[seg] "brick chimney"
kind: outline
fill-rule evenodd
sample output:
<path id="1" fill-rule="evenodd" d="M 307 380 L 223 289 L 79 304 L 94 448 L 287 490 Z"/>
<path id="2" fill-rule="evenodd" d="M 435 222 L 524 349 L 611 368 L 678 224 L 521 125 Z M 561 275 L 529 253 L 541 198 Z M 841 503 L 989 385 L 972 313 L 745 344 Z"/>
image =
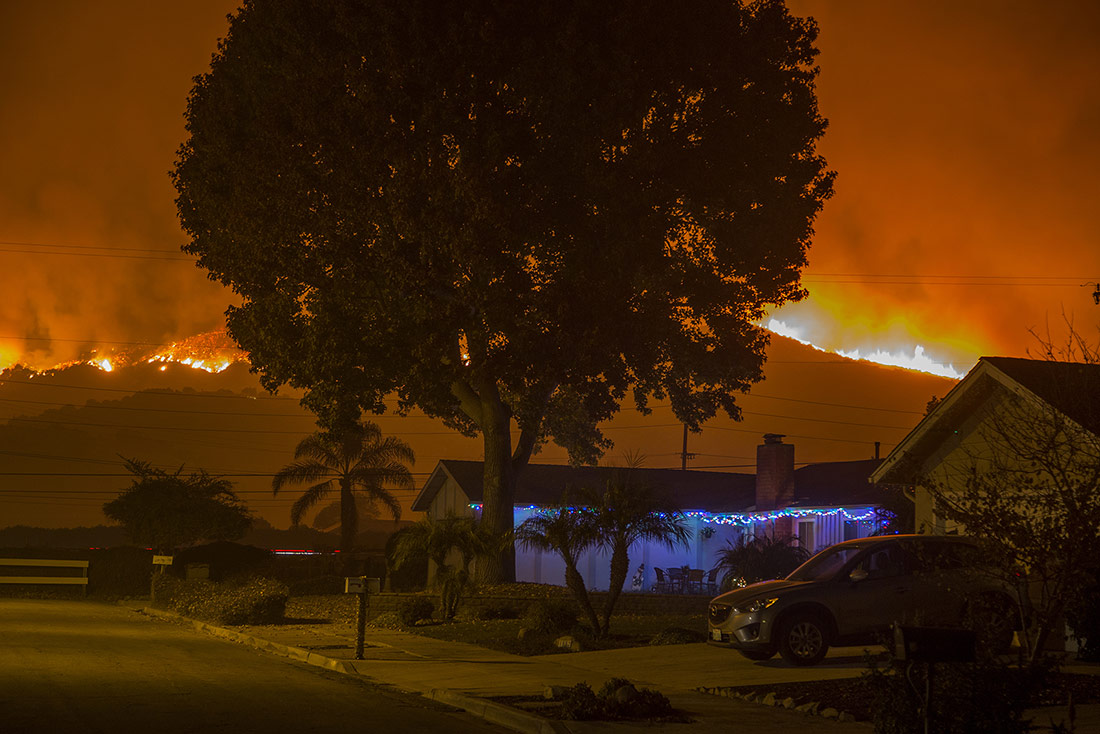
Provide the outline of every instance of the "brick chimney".
<path id="1" fill-rule="evenodd" d="M 783 443 L 783 434 L 764 434 L 764 444 L 757 446 L 755 496 L 757 510 L 771 510 L 789 505 L 794 500 L 794 445 Z"/>

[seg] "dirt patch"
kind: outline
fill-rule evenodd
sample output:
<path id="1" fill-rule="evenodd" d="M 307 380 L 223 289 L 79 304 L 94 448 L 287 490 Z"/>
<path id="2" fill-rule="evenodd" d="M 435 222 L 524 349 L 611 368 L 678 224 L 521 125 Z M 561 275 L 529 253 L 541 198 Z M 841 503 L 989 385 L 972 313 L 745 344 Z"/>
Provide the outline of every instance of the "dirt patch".
<path id="1" fill-rule="evenodd" d="M 871 717 L 871 692 L 867 677 L 844 679 L 732 687 L 728 689 L 731 693 L 746 695 L 754 694 L 763 697 L 772 692 L 777 700 L 792 698 L 796 705 L 808 703 L 819 703 L 819 709 L 832 708 L 852 714 L 857 720 L 868 721 Z M 1066 704 L 1070 696 L 1076 704 L 1100 703 L 1100 676 L 1070 673 L 1051 673 L 1043 689 L 1036 693 L 1032 703 L 1034 707 Z"/>

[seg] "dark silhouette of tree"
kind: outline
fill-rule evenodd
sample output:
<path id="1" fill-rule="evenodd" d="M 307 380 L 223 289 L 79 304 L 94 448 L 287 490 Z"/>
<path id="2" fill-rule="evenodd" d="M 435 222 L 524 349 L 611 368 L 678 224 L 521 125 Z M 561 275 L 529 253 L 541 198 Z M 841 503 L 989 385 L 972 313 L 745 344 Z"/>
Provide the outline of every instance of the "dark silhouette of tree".
<path id="1" fill-rule="evenodd" d="M 562 506 L 543 510 L 523 521 L 515 532 L 517 542 L 524 548 L 556 553 L 562 558 L 566 566 L 565 583 L 572 593 L 594 633 L 598 635 L 602 626 L 588 594 L 585 581 L 577 566 L 580 556 L 598 543 L 599 534 L 593 511 L 583 507 Z"/>
<path id="2" fill-rule="evenodd" d="M 490 541 L 472 517 L 456 515 L 452 513 L 438 519 L 428 517 L 395 533 L 388 560 L 392 568 L 396 569 L 425 556 L 435 564 L 435 574 L 434 583 L 440 592 L 441 610 L 447 619 L 453 619 L 469 578 L 470 565 L 485 543 Z M 448 562 L 452 553 L 459 553 L 462 562 L 457 566 Z"/>
<path id="3" fill-rule="evenodd" d="M 274 495 L 288 485 L 311 484 L 293 504 L 291 510 L 291 523 L 297 527 L 308 510 L 336 491 L 341 509 L 341 551 L 351 551 L 358 533 L 358 519 L 357 498 L 385 506 L 395 520 L 400 518 L 401 506 L 387 487 L 412 488 L 416 485 L 408 468 L 415 462 L 414 451 L 403 441 L 393 436 L 383 436 L 377 424 L 367 421 L 344 428 L 338 437 L 329 432 L 318 432 L 303 439 L 296 447 L 294 462 L 281 469 L 271 481 Z"/>
<path id="4" fill-rule="evenodd" d="M 203 470 L 184 475 L 182 466 L 172 473 L 153 466 L 149 462 L 123 458 L 125 468 L 135 476 L 130 487 L 120 493 L 118 497 L 104 504 L 103 511 L 108 518 L 121 524 L 133 543 L 166 552 L 197 543 L 240 539 L 251 526 L 252 519 L 247 509 L 233 491 L 233 484 L 227 479 L 212 476 Z"/>
<path id="5" fill-rule="evenodd" d="M 601 636 L 610 633 L 610 620 L 628 575 L 630 565 L 629 548 L 638 542 L 663 545 L 671 549 L 688 543 L 691 535 L 684 524 L 685 519 L 679 508 L 665 498 L 661 497 L 649 486 L 636 482 L 629 469 L 617 471 L 607 483 L 603 492 L 586 491 L 582 496 L 582 500 L 591 512 L 596 534 L 596 545 L 611 550 L 609 592 L 605 602 L 598 631 Z"/>
<path id="6" fill-rule="evenodd" d="M 186 251 L 242 299 L 227 312 L 227 326 L 270 390 L 287 383 L 306 391 L 304 402 L 331 429 L 397 395 L 400 411 L 415 407 L 484 442 L 483 525 L 500 536 L 512 529 L 515 479 L 542 441 L 554 440 L 577 462 L 592 463 L 611 445 L 597 425 L 613 416 L 628 393 L 643 412 L 650 398 L 669 399 L 678 420 L 694 428 L 720 410 L 738 419 L 736 396 L 761 378 L 767 335 L 755 325 L 767 307 L 804 297 L 799 280 L 816 215 L 832 191 L 833 174 L 815 148 L 827 125 L 816 109 L 815 22 L 791 16 L 780 0 L 681 5 L 662 1 L 538 3 L 312 0 L 245 2 L 188 101 L 187 131 L 173 174 Z M 477 568 L 490 581 L 513 577 L 514 556 L 484 557 Z"/>
<path id="7" fill-rule="evenodd" d="M 727 548 L 719 550 L 717 567 L 722 570 L 721 589 L 726 590 L 762 581 L 785 577 L 810 557 L 809 553 L 796 543 L 798 539 L 765 535 L 740 537 L 736 543 L 727 541 Z"/>

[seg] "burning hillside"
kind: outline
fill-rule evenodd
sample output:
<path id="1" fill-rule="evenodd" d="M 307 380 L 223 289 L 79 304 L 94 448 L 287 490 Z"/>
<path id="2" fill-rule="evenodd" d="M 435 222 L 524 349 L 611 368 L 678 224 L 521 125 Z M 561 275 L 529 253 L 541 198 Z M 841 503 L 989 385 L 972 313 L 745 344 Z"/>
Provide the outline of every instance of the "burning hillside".
<path id="1" fill-rule="evenodd" d="M 107 350 L 94 350 L 85 356 L 44 369 L 30 371 L 42 375 L 53 374 L 77 365 L 89 365 L 105 372 L 112 372 L 120 368 L 143 364 L 160 364 L 162 372 L 170 364 L 178 364 L 216 374 L 239 362 L 247 362 L 247 354 L 238 348 L 225 331 L 214 331 L 193 336 L 167 345 L 145 346 Z M 5 365 L 2 370 L 7 371 L 18 365 Z"/>

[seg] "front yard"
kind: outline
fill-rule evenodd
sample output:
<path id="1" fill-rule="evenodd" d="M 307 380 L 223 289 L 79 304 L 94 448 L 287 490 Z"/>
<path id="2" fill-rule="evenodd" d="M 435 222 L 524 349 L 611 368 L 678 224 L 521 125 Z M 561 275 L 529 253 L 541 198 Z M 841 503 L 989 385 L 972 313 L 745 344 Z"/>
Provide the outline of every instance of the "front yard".
<path id="1" fill-rule="evenodd" d="M 391 629 L 398 629 L 431 638 L 472 644 L 504 652 L 526 656 L 569 652 L 566 648 L 556 647 L 555 640 L 567 635 L 573 637 L 583 650 L 594 650 L 633 647 L 655 644 L 673 644 L 704 641 L 706 630 L 705 616 L 697 613 L 637 614 L 616 614 L 612 618 L 610 635 L 596 639 L 587 627 L 581 624 L 555 632 L 540 632 L 530 628 L 530 623 L 523 618 L 523 601 L 536 601 L 534 597 L 526 600 L 518 599 L 511 605 L 517 618 L 481 619 L 475 607 L 460 608 L 456 619 L 446 620 L 435 618 L 412 625 L 402 624 L 394 612 L 380 612 L 375 608 L 368 609 L 368 619 L 371 624 Z M 354 597 L 342 594 L 292 597 L 287 602 L 286 615 L 288 621 L 354 625 L 356 604 Z"/>

